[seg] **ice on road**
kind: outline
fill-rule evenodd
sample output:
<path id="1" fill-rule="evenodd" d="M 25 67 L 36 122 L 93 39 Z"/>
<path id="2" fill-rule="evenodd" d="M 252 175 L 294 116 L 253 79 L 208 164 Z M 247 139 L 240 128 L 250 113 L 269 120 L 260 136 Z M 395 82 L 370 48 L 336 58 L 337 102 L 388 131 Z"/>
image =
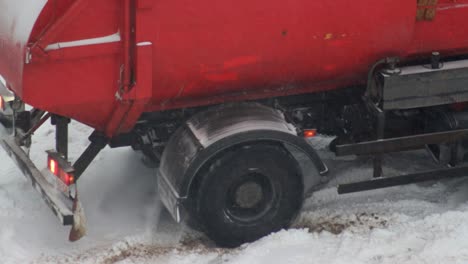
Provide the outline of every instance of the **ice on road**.
<path id="1" fill-rule="evenodd" d="M 324 150 L 327 139 L 317 139 L 314 143 L 331 168 L 330 183 L 307 199 L 302 212 L 291 229 L 278 232 L 253 243 L 244 245 L 236 249 L 220 249 L 215 247 L 202 235 L 172 221 L 169 215 L 161 208 L 157 196 L 154 170 L 145 168 L 140 161 L 140 156 L 128 148 L 103 151 L 80 180 L 80 196 L 88 218 L 88 236 L 76 243 L 67 242 L 69 227 L 62 227 L 38 194 L 4 153 L 0 153 L 0 263 L 188 263 L 237 263 L 241 264 L 272 263 L 468 263 L 468 179 L 462 179 L 414 185 L 340 196 L 335 193 L 337 184 L 371 177 L 371 161 L 365 157 L 343 159 L 331 162 L 332 155 Z M 385 174 L 394 175 L 433 167 L 424 151 L 386 156 Z M 44 150 L 53 148 L 54 135 L 52 126 L 44 126 L 35 135 L 31 157 L 41 169 L 47 164 Z M 70 153 L 71 159 L 76 159 L 88 143 L 87 137 L 91 130 L 83 125 L 72 123 Z"/>

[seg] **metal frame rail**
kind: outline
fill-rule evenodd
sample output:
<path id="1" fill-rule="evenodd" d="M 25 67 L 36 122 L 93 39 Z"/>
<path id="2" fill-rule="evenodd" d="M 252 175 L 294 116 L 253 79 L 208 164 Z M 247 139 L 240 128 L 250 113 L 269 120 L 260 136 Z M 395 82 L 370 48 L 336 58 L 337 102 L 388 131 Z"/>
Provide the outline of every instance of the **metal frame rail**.
<path id="1" fill-rule="evenodd" d="M 461 141 L 468 139 L 468 129 L 463 129 L 393 138 L 385 138 L 386 111 L 410 109 L 435 106 L 468 101 L 468 60 L 455 61 L 441 64 L 439 55 L 436 51 L 432 57 L 431 65 L 424 65 L 396 68 L 397 59 L 387 58 L 376 63 L 369 73 L 367 92 L 363 98 L 364 102 L 375 121 L 375 140 L 351 144 L 336 146 L 336 156 L 357 155 L 374 155 L 373 168 L 374 178 L 370 180 L 340 185 L 338 189 L 338 194 L 350 193 L 420 182 L 468 176 L 468 166 L 462 166 L 456 167 L 458 160 L 454 157 L 453 152 Z M 424 148 L 429 144 L 451 143 L 452 158 L 447 167 L 439 169 L 387 178 L 382 177 L 382 166 L 383 154 Z M 380 77 L 382 83 L 377 88 L 378 100 L 374 100 L 369 97 L 370 94 L 376 94 L 372 76 Z M 382 63 L 388 66 L 375 74 L 374 70 Z"/>

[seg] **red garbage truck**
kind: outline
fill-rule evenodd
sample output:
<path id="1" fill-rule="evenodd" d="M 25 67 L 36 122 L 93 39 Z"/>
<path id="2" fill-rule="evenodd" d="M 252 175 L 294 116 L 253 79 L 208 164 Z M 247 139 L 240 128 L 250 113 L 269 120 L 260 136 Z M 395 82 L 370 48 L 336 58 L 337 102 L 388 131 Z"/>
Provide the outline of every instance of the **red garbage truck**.
<path id="1" fill-rule="evenodd" d="M 39 191 L 63 224 L 72 225 L 71 240 L 76 240 L 85 234 L 83 208 L 79 201 L 78 182 L 88 166 L 104 147 L 131 147 L 142 152 L 149 162 L 158 166 L 158 192 L 164 205 L 176 221 L 190 219 L 220 246 L 234 246 L 251 241 L 288 226 L 300 210 L 306 193 L 327 180 L 328 169 L 307 139 L 319 133 L 337 136 L 329 147 L 337 155 L 373 155 L 374 174 L 370 180 L 337 186 L 339 193 L 348 193 L 436 179 L 466 176 L 468 171 L 463 164 L 468 130 L 468 0 L 363 0 L 359 1 L 251 0 L 247 1 L 87 0 L 0 0 L 0 102 L 2 131 L 1 144 Z M 440 169 L 394 177 L 382 177 L 382 161 L 385 153 L 420 149 L 426 149 L 440 165 Z M 56 148 L 43 155 L 50 172 L 45 176 L 27 155 L 34 132 L 49 119 L 56 128 Z M 68 160 L 68 124 L 72 120 L 94 127 L 89 146 L 76 161 Z M 315 171 L 307 179 L 295 153 L 303 153 L 314 165 Z"/>

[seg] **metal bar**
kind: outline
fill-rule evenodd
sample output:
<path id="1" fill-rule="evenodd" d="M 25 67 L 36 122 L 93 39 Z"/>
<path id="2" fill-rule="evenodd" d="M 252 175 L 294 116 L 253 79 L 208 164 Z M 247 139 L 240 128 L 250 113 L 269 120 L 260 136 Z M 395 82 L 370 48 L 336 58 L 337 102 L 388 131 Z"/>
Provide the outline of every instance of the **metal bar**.
<path id="1" fill-rule="evenodd" d="M 47 112 L 36 108 L 29 111 L 30 113 L 30 121 L 31 127 L 35 127 L 33 126 L 38 123 L 46 113 Z M 48 113 L 49 115 L 51 114 L 49 113 Z"/>
<path id="2" fill-rule="evenodd" d="M 394 177 L 376 179 L 372 180 L 353 183 L 340 185 L 338 187 L 338 193 L 342 194 L 358 192 L 391 187 L 403 185 L 428 181 L 439 180 L 449 178 L 455 178 L 468 176 L 468 166 L 461 167 L 441 169 L 418 173 Z"/>
<path id="3" fill-rule="evenodd" d="M 468 129 L 462 129 L 450 131 L 425 134 L 403 137 L 386 139 L 364 142 L 353 144 L 341 145 L 336 147 L 336 156 L 357 155 L 361 155 L 396 152 L 405 150 L 421 148 L 427 144 L 437 144 L 455 142 L 468 137 Z"/>
<path id="4" fill-rule="evenodd" d="M 62 117 L 58 116 L 55 116 L 56 124 L 56 150 L 63 155 L 65 159 L 68 159 L 68 127 L 69 119 L 67 118 Z"/>
<path id="5" fill-rule="evenodd" d="M 16 143 L 14 138 L 7 137 L 0 141 L 1 145 L 21 170 L 24 175 L 31 180 L 33 185 L 41 194 L 44 200 L 54 213 L 60 220 L 63 225 L 73 225 L 74 219 L 72 207 L 73 205 L 73 200 L 56 191 L 54 187 L 49 183 L 33 163 L 28 156 Z"/>
<path id="6" fill-rule="evenodd" d="M 123 0 L 123 23 L 122 27 L 123 55 L 123 77 L 121 85 L 124 93 L 129 91 L 134 85 L 133 81 L 134 74 L 135 46 L 135 35 L 134 31 L 135 23 L 135 1 L 129 0 Z"/>
<path id="7" fill-rule="evenodd" d="M 380 140 L 384 138 L 385 123 L 385 119 L 386 117 L 385 112 L 375 106 L 379 111 L 378 111 L 376 115 L 377 121 L 377 140 Z M 374 169 L 373 170 L 373 176 L 374 178 L 378 178 L 382 176 L 383 171 L 382 167 L 383 159 L 383 154 L 379 153 L 374 156 L 373 165 Z"/>
<path id="8" fill-rule="evenodd" d="M 43 118 L 39 120 L 39 122 L 32 127 L 21 139 L 21 142 L 25 140 L 33 134 L 39 128 L 50 118 L 51 114 L 49 113 L 47 113 Z"/>
<path id="9" fill-rule="evenodd" d="M 100 152 L 107 144 L 108 143 L 106 139 L 104 138 L 95 138 L 87 148 L 78 159 L 74 164 L 73 166 L 75 170 L 74 177 L 75 175 L 75 181 L 76 181 L 80 178 L 83 173 Z"/>

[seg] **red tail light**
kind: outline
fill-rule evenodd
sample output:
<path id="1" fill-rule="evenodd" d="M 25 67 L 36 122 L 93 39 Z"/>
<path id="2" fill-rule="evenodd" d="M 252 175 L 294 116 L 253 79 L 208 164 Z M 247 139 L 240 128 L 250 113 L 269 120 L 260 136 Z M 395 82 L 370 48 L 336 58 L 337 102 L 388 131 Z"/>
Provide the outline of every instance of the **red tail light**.
<path id="1" fill-rule="evenodd" d="M 59 154 L 50 152 L 48 158 L 48 169 L 64 183 L 65 183 L 65 185 L 69 186 L 75 183 L 74 172 L 74 171 L 70 164 L 63 159 L 55 157 L 53 157 L 58 155 Z"/>
<path id="2" fill-rule="evenodd" d="M 68 186 L 74 184 L 74 176 L 69 174 L 66 174 L 66 178 L 65 182 L 67 186 L 68 184 Z"/>
<path id="3" fill-rule="evenodd" d="M 58 174 L 57 166 L 57 162 L 54 160 L 50 158 L 49 157 L 48 166 L 49 170 L 55 175 L 57 176 Z"/>
<path id="4" fill-rule="evenodd" d="M 317 134 L 317 130 L 315 129 L 305 129 L 303 132 L 304 139 L 305 138 L 311 138 L 316 136 Z"/>

